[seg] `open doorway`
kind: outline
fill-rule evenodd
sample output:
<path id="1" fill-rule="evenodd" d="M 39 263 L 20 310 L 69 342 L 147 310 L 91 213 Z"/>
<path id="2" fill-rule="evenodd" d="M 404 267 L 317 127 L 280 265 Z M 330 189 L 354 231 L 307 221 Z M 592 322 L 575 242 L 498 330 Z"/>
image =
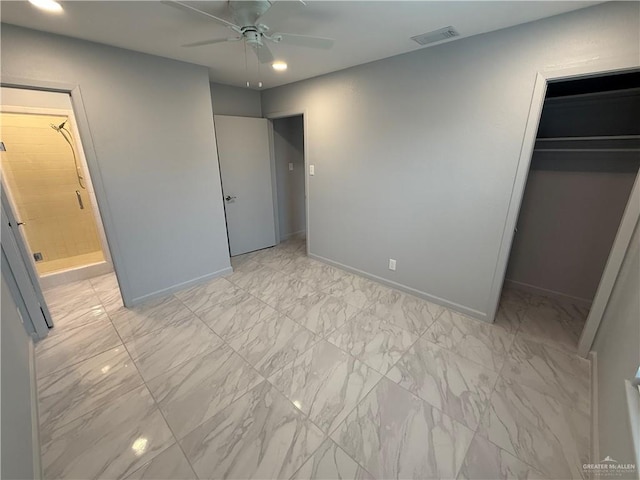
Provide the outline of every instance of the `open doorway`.
<path id="1" fill-rule="evenodd" d="M 578 344 L 602 279 L 635 185 L 640 164 L 640 125 L 637 120 L 640 109 L 640 73 L 626 73 L 601 77 L 549 83 L 546 95 L 507 267 L 498 318 L 520 316 L 520 332 L 571 353 L 577 352 Z"/>
<path id="2" fill-rule="evenodd" d="M 0 117 L 3 147 L 1 166 L 3 177 L 2 184 L 12 211 L 20 227 L 20 232 L 43 289 L 111 272 L 113 268 L 82 147 L 71 105 L 69 96 L 61 93 L 20 91 L 3 87 Z"/>
<path id="3" fill-rule="evenodd" d="M 103 313 L 98 285 L 108 284 L 114 308 L 122 304 L 109 250 L 69 93 L 2 87 L 2 102 L 0 108 L 1 140 L 2 204 L 24 265 L 40 303 L 47 327 L 72 328 Z M 63 297 L 77 298 L 77 305 L 61 307 Z"/>
<path id="4" fill-rule="evenodd" d="M 304 119 L 301 115 L 272 119 L 273 131 L 273 142 L 278 212 L 278 234 L 280 242 L 297 243 L 306 244 L 306 201 L 304 139 Z"/>

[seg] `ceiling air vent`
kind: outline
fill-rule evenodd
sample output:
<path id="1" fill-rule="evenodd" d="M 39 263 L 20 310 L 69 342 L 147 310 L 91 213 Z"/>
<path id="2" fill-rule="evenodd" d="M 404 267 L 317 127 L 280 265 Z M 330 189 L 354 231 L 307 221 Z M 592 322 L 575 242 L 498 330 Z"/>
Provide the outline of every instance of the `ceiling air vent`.
<path id="1" fill-rule="evenodd" d="M 448 26 L 434 31 L 411 37 L 411 39 L 421 45 L 426 45 L 438 42 L 452 38 L 460 35 L 458 31 L 452 26 Z"/>

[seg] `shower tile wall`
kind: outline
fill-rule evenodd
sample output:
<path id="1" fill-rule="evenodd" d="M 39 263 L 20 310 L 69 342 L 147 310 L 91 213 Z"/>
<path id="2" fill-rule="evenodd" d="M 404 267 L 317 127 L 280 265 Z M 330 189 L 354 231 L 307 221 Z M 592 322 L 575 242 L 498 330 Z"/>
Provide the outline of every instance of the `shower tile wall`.
<path id="1" fill-rule="evenodd" d="M 21 221 L 25 222 L 24 228 L 31 251 L 42 253 L 43 261 L 35 263 L 40 274 L 98 262 L 104 260 L 99 236 L 88 192 L 78 185 L 71 149 L 62 136 L 49 126 L 61 124 L 66 117 L 37 115 L 2 113 L 0 118 L 2 130 L 0 134 L 7 151 L 1 154 L 3 172 Z M 85 208 L 80 210 L 75 191 L 80 191 Z"/>

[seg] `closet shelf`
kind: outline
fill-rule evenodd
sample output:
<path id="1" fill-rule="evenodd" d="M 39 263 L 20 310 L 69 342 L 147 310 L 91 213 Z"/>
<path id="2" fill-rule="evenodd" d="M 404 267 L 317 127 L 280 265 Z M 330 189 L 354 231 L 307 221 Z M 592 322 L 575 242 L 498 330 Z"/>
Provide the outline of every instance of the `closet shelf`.
<path id="1" fill-rule="evenodd" d="M 640 135 L 621 135 L 617 136 L 598 136 L 564 137 L 542 138 L 536 138 L 535 151 L 542 152 L 625 152 L 640 152 Z"/>
<path id="2" fill-rule="evenodd" d="M 546 142 L 569 141 L 587 141 L 610 140 L 640 140 L 640 135 L 616 135 L 612 136 L 585 136 L 563 137 L 549 137 L 537 138 L 535 142 Z"/>

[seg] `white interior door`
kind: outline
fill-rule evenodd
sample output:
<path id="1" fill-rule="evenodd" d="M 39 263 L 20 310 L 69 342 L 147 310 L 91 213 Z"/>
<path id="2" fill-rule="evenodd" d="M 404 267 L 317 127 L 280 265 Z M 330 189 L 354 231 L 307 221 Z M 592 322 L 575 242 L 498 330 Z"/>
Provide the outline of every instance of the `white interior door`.
<path id="1" fill-rule="evenodd" d="M 268 131 L 268 120 L 260 118 L 225 116 L 215 116 L 215 125 L 230 248 L 231 255 L 234 256 L 272 246 L 276 243 L 270 150 Z"/>
<path id="2" fill-rule="evenodd" d="M 3 259 L 2 268 L 9 268 L 15 279 L 19 293 L 23 300 L 34 331 L 38 338 L 44 338 L 48 333 L 49 328 L 53 326 L 53 322 L 38 281 L 35 269 L 29 260 L 29 256 L 19 231 L 19 226 L 8 204 L 7 198 L 2 191 L 1 223 L 1 231 Z"/>

